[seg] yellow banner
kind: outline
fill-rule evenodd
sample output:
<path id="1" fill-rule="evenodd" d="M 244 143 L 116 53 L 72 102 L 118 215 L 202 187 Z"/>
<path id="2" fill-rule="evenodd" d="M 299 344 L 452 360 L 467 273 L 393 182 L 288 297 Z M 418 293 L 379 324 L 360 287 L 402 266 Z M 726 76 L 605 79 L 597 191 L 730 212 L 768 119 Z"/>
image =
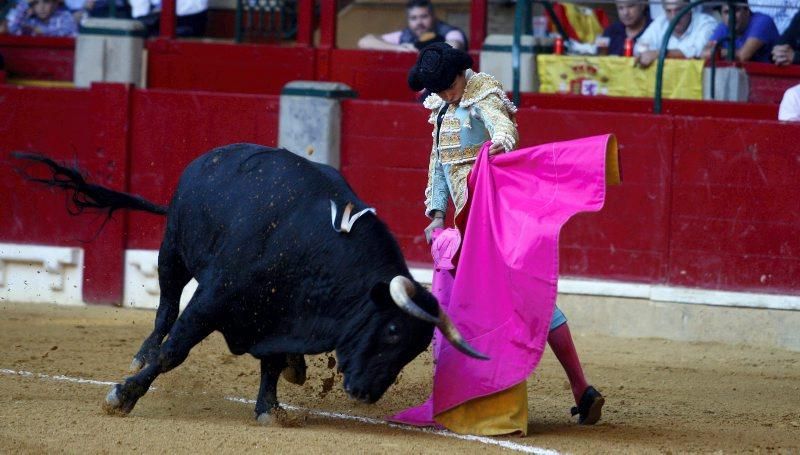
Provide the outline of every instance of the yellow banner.
<path id="1" fill-rule="evenodd" d="M 630 57 L 608 56 L 567 56 L 548 54 L 541 54 L 536 56 L 540 84 L 539 93 L 566 93 L 588 95 L 624 96 L 635 97 L 653 97 L 655 88 L 656 62 L 646 69 L 634 66 L 634 59 Z M 704 61 L 697 59 L 667 59 L 664 64 L 662 97 L 666 99 L 702 99 L 702 82 Z"/>

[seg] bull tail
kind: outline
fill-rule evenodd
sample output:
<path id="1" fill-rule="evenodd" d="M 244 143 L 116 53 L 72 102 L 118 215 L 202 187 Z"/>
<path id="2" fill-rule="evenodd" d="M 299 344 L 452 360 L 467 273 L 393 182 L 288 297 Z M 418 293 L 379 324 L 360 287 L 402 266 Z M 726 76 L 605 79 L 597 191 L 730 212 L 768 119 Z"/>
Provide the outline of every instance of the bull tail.
<path id="1" fill-rule="evenodd" d="M 137 195 L 112 190 L 102 186 L 87 182 L 81 172 L 74 168 L 66 167 L 43 155 L 20 152 L 15 152 L 11 155 L 16 158 L 44 164 L 49 167 L 53 177 L 45 178 L 33 177 L 25 171 L 18 169 L 25 179 L 62 189 L 71 195 L 71 200 L 76 209 L 70 213 L 79 214 L 88 208 L 93 209 L 108 210 L 109 218 L 117 209 L 126 209 L 137 210 L 162 215 L 166 215 L 168 207 L 151 202 Z"/>

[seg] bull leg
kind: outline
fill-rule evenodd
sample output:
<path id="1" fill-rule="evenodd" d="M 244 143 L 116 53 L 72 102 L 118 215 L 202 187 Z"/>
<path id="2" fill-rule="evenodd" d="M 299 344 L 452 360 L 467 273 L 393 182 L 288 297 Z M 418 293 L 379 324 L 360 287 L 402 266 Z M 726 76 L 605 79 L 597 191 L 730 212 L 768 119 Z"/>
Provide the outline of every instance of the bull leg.
<path id="1" fill-rule="evenodd" d="M 273 420 L 272 411 L 279 407 L 277 399 L 277 382 L 282 370 L 287 366 L 286 355 L 272 355 L 261 359 L 261 377 L 260 386 L 255 407 L 255 416 L 258 422 L 262 424 L 270 424 Z"/>
<path id="2" fill-rule="evenodd" d="M 177 242 L 168 230 L 159 253 L 159 284 L 161 292 L 159 305 L 156 313 L 154 330 L 145 340 L 131 362 L 130 371 L 137 372 L 147 365 L 153 364 L 157 360 L 161 344 L 178 317 L 180 300 L 183 289 L 190 280 L 191 276 L 176 249 Z"/>
<path id="3" fill-rule="evenodd" d="M 170 331 L 167 339 L 161 347 L 156 361 L 150 363 L 138 373 L 128 378 L 121 384 L 116 384 L 108 394 L 103 407 L 107 413 L 126 415 L 132 410 L 136 403 L 148 390 L 153 381 L 161 374 L 172 370 L 184 361 L 192 348 L 209 335 L 214 329 L 214 315 L 206 312 L 204 307 L 215 302 L 210 300 L 194 301 L 201 299 L 202 292 L 199 288 L 188 307 L 178 319 Z"/>

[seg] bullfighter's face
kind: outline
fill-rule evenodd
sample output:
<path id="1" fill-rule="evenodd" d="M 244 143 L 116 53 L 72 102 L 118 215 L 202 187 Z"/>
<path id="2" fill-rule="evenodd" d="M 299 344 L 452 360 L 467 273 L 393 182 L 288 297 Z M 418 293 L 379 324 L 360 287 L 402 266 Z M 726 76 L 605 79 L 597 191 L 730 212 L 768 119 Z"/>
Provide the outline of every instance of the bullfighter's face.
<path id="1" fill-rule="evenodd" d="M 455 79 L 451 85 L 446 89 L 437 93 L 438 96 L 448 104 L 454 104 L 459 102 L 463 96 L 466 85 L 466 80 L 465 73 L 461 72 Z"/>

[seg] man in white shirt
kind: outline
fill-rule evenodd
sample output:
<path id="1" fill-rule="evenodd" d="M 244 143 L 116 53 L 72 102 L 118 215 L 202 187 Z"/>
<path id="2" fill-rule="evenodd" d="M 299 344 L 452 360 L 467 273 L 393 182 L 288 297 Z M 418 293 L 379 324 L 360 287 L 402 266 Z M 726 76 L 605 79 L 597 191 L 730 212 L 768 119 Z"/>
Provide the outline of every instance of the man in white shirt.
<path id="1" fill-rule="evenodd" d="M 795 85 L 786 91 L 781 102 L 779 110 L 778 119 L 782 121 L 800 121 L 800 85 Z"/>
<path id="2" fill-rule="evenodd" d="M 176 0 L 176 14 L 177 18 L 176 33 L 179 36 L 204 36 L 207 20 L 208 0 Z M 135 19 L 139 19 L 147 26 L 149 34 L 158 34 L 161 5 L 161 0 L 128 0 L 131 7 L 131 16 Z"/>
<path id="3" fill-rule="evenodd" d="M 667 49 L 667 58 L 699 58 L 704 48 L 718 23 L 712 16 L 703 13 L 689 12 L 680 19 L 669 38 Z M 665 0 L 664 5 L 665 14 L 653 20 L 638 40 L 634 52 L 637 64 L 644 68 L 650 66 L 657 58 L 670 21 L 684 8 L 690 3 L 685 0 Z"/>
<path id="4" fill-rule="evenodd" d="M 800 12 L 800 0 L 758 0 L 751 2 L 754 4 L 749 8 L 754 12 L 759 12 L 770 16 L 774 21 L 779 33 L 783 34 L 788 27 L 794 15 Z"/>

